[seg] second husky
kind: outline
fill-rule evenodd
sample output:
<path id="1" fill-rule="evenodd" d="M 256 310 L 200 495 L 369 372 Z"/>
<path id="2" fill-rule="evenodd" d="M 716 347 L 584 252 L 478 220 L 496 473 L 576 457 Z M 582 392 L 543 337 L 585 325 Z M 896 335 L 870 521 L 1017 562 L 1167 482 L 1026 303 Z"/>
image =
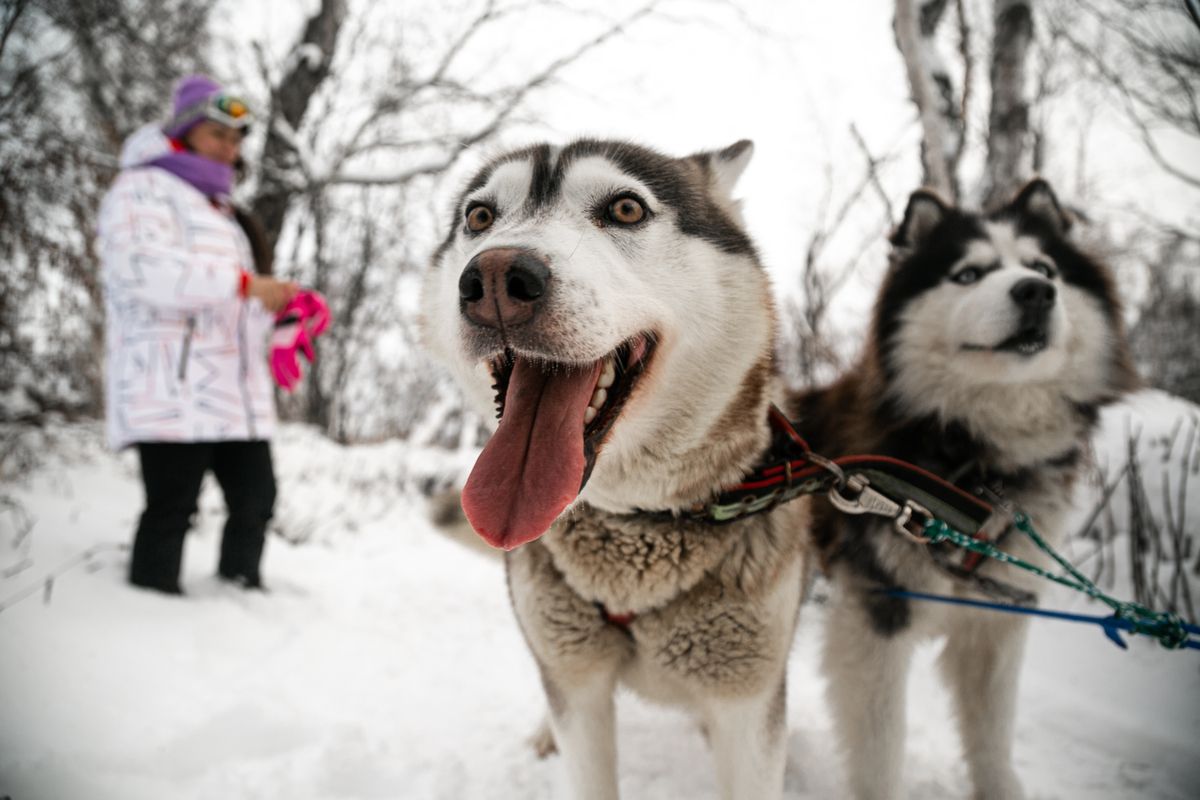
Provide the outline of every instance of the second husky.
<path id="1" fill-rule="evenodd" d="M 1116 292 L 1108 270 L 1074 246 L 1068 237 L 1070 222 L 1047 183 L 1034 180 L 1007 207 L 987 216 L 950 207 L 928 191 L 915 192 L 893 238 L 893 261 L 880 292 L 865 354 L 857 367 L 832 386 L 799 398 L 790 409 L 816 450 L 832 457 L 850 453 L 873 453 L 908 460 L 986 499 L 1022 509 L 1051 544 L 1059 540 L 1100 407 L 1135 385 Z M 815 536 L 835 585 L 824 662 L 835 725 L 848 759 L 848 777 L 856 798 L 897 798 L 903 756 L 907 668 L 915 643 L 931 635 L 947 636 L 940 664 L 955 703 L 968 767 L 977 798 L 1012 800 L 1023 795 L 1011 763 L 1017 680 L 1026 630 L 1024 617 L 911 603 L 879 592 L 891 588 L 979 597 L 979 590 L 1036 592 L 1037 579 L 1004 564 L 989 562 L 971 572 L 946 552 L 901 537 L 890 524 L 842 515 L 824 501 L 815 506 Z M 1002 547 L 1029 561 L 1039 554 L 1025 538 L 1010 533 Z"/>

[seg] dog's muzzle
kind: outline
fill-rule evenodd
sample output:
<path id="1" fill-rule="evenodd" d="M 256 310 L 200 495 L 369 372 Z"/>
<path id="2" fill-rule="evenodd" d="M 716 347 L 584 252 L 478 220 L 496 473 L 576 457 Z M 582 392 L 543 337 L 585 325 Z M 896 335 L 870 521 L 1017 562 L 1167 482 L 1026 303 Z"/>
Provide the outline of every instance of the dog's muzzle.
<path id="1" fill-rule="evenodd" d="M 490 328 L 507 329 L 521 325 L 532 319 L 546 294 L 551 277 L 549 266 L 532 251 L 516 248 L 496 248 L 479 253 L 469 261 L 459 279 L 460 311 L 474 324 Z"/>
<path id="2" fill-rule="evenodd" d="M 1054 284 L 1037 278 L 1027 278 L 1019 281 L 1011 287 L 1009 294 L 1020 313 L 1018 328 L 1014 334 L 992 349 L 996 351 L 1010 352 L 1027 357 L 1032 357 L 1045 350 L 1049 342 L 1050 316 L 1056 302 L 1057 290 Z"/>
<path id="3" fill-rule="evenodd" d="M 1009 292 L 1012 300 L 1020 310 L 1023 326 L 1036 325 L 1044 325 L 1046 320 L 1054 306 L 1057 294 L 1055 285 L 1047 281 L 1036 278 L 1025 278 L 1013 285 Z"/>

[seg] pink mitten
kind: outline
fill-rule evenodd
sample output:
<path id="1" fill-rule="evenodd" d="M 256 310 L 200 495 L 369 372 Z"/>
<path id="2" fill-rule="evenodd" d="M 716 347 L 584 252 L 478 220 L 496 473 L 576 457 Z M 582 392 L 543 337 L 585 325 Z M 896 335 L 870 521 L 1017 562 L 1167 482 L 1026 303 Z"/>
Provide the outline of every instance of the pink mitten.
<path id="1" fill-rule="evenodd" d="M 301 291 L 276 315 L 275 328 L 271 341 L 270 367 L 276 383 L 285 390 L 292 391 L 299 382 L 302 373 L 299 358 L 301 352 L 311 364 L 315 357 L 312 341 L 327 329 L 332 319 L 324 298 L 318 293 L 310 291 Z"/>

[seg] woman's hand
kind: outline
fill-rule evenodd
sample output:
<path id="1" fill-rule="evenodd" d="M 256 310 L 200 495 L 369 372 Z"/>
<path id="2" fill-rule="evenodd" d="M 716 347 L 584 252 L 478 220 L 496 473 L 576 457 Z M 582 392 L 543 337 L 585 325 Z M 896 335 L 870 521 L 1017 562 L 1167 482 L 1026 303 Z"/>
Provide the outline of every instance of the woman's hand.
<path id="1" fill-rule="evenodd" d="M 247 292 L 248 297 L 256 297 L 268 311 L 274 313 L 282 310 L 296 294 L 299 288 L 297 284 L 289 281 L 281 281 L 271 277 L 254 275 L 250 277 Z"/>

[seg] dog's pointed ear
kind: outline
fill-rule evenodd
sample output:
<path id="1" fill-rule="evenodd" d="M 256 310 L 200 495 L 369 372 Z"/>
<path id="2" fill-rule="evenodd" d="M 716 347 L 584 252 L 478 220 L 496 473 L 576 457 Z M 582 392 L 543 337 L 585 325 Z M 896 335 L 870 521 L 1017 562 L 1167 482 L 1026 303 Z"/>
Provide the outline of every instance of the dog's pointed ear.
<path id="1" fill-rule="evenodd" d="M 932 190 L 923 188 L 913 192 L 909 199 L 902 221 L 889 238 L 890 243 L 897 248 L 913 249 L 920 245 L 945 218 L 950 212 L 949 206 Z"/>
<path id="2" fill-rule="evenodd" d="M 1010 212 L 1019 219 L 1027 219 L 1034 220 L 1046 226 L 1058 236 L 1062 236 L 1068 233 L 1072 226 L 1073 220 L 1070 214 L 1064 211 L 1055 194 L 1047 181 L 1041 178 L 1034 178 L 1023 187 L 1009 205 Z"/>
<path id="3" fill-rule="evenodd" d="M 703 166 L 709 178 L 711 188 L 718 194 L 726 198 L 732 197 L 734 187 L 752 158 L 754 147 L 752 140 L 744 139 L 720 150 L 697 153 L 692 158 Z"/>

